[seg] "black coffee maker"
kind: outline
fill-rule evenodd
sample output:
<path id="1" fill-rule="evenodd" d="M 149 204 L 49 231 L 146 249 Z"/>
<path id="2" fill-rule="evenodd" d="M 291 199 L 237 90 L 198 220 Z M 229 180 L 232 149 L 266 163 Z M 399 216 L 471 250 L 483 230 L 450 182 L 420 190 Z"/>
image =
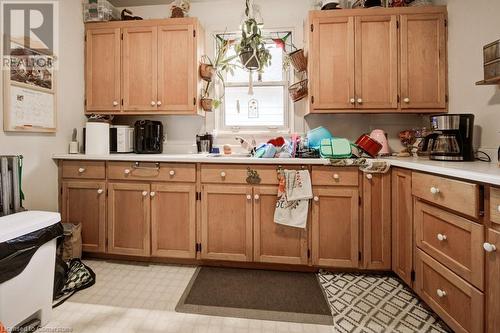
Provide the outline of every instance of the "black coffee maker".
<path id="1" fill-rule="evenodd" d="M 140 120 L 135 122 L 134 129 L 135 142 L 134 147 L 134 152 L 138 154 L 161 154 L 163 151 L 164 134 L 163 129 L 163 124 L 159 121 L 144 120 Z"/>
<path id="2" fill-rule="evenodd" d="M 441 115 L 431 116 L 431 123 L 432 133 L 426 136 L 423 145 L 422 151 L 428 151 L 430 160 L 451 161 L 474 161 L 475 157 L 473 149 L 473 140 L 474 118 L 474 114 L 443 114 Z"/>

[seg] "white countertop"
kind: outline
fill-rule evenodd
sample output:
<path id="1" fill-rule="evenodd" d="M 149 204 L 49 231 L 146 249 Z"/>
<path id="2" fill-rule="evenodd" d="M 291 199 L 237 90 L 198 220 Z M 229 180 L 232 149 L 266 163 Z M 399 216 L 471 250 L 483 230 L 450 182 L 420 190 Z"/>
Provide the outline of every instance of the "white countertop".
<path id="1" fill-rule="evenodd" d="M 330 165 L 329 159 L 294 159 L 280 158 L 268 159 L 244 157 L 214 157 L 203 154 L 121 154 L 99 155 L 67 154 L 55 154 L 52 159 L 77 160 L 129 161 L 158 162 L 197 163 L 243 164 L 257 164 L 308 165 Z M 448 162 L 432 161 L 425 158 L 384 158 L 383 160 L 388 162 L 393 166 L 458 178 L 500 186 L 500 167 L 495 163 L 479 162 Z"/>

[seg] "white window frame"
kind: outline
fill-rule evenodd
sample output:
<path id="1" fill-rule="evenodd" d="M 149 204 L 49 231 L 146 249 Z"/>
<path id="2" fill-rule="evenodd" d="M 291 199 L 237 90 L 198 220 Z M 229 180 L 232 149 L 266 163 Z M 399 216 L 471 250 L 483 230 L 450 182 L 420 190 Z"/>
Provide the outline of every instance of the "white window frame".
<path id="1" fill-rule="evenodd" d="M 235 134 L 242 135 L 256 135 L 283 134 L 283 135 L 292 133 L 294 118 L 294 104 L 289 97 L 288 89 L 293 77 L 293 71 L 290 66 L 287 70 L 283 70 L 283 81 L 262 82 L 254 81 L 253 84 L 254 87 L 266 87 L 279 86 L 284 88 L 284 126 L 227 126 L 225 123 L 225 99 L 217 110 L 215 110 L 215 134 L 218 136 L 229 136 L 233 137 Z M 289 28 L 287 29 L 263 29 L 263 34 L 270 34 L 280 32 L 287 32 L 291 33 L 292 42 L 295 34 L 294 29 Z M 226 87 L 249 87 L 249 83 L 231 83 L 225 82 Z"/>

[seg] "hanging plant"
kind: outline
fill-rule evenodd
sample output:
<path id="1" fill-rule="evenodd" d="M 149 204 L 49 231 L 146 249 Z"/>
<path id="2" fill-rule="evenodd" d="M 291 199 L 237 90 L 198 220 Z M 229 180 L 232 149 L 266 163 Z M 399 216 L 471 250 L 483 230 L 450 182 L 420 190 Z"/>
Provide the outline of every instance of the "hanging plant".
<path id="1" fill-rule="evenodd" d="M 266 46 L 264 37 L 257 21 L 253 16 L 253 9 L 250 3 L 250 0 L 246 0 L 246 5 L 245 14 L 246 18 L 242 25 L 241 39 L 238 45 L 236 45 L 236 51 L 244 68 L 250 71 L 254 71 L 263 72 L 264 68 L 270 65 L 272 56 Z"/>
<path id="2" fill-rule="evenodd" d="M 303 49 L 298 49 L 293 43 L 290 39 L 291 33 L 282 38 L 273 38 L 273 42 L 277 45 L 276 46 L 282 49 L 285 55 L 283 62 L 283 66 L 286 71 L 289 67 L 291 63 L 295 70 L 300 73 L 307 70 L 307 59 Z M 287 51 L 291 49 L 291 52 Z"/>

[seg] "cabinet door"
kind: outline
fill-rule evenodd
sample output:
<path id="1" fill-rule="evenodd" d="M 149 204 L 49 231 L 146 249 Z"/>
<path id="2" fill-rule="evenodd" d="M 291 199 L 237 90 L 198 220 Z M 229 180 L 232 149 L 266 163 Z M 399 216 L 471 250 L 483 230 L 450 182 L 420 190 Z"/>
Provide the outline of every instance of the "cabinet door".
<path id="1" fill-rule="evenodd" d="M 278 187 L 266 187 L 260 186 L 254 188 L 254 261 L 259 262 L 290 264 L 307 264 L 307 229 L 294 228 L 278 224 L 274 222 L 274 216 L 277 200 Z"/>
<path id="2" fill-rule="evenodd" d="M 157 36 L 157 28 L 153 26 L 146 26 L 142 27 L 135 27 L 123 28 L 123 111 L 148 111 L 157 110 L 157 45 L 158 41 Z"/>
<path id="3" fill-rule="evenodd" d="M 105 253 L 106 233 L 106 183 L 102 182 L 98 182 L 64 181 L 62 184 L 63 188 L 62 195 L 62 209 L 61 213 L 63 222 L 80 223 L 82 228 L 82 250 L 88 252 L 96 252 Z"/>
<path id="4" fill-rule="evenodd" d="M 391 173 L 385 174 L 366 174 L 363 183 L 363 250 L 364 266 L 367 269 L 382 270 L 391 270 L 391 265 L 392 261 L 391 254 L 391 193 Z"/>
<path id="5" fill-rule="evenodd" d="M 409 170 L 395 168 L 392 172 L 392 267 L 394 272 L 409 285 L 411 286 L 412 282 L 413 258 L 413 210 L 411 184 L 411 171 Z"/>
<path id="6" fill-rule="evenodd" d="M 312 250 L 313 264 L 318 266 L 339 267 L 357 268 L 359 257 L 359 193 L 357 189 L 344 189 L 331 187 L 333 188 L 315 188 L 312 212 Z"/>
<path id="7" fill-rule="evenodd" d="M 397 35 L 397 15 L 388 16 L 364 16 L 356 17 L 355 34 L 355 82 L 356 108 L 361 109 L 398 109 L 398 104 L 397 96 L 398 94 L 398 69 L 397 54 L 398 50 Z"/>
<path id="8" fill-rule="evenodd" d="M 500 251 L 500 232 L 490 229 L 489 230 L 487 240 L 488 243 L 493 245 L 496 247 L 496 251 L 490 253 L 486 253 L 487 290 L 486 294 L 487 300 L 487 311 L 488 311 L 486 320 L 487 330 L 488 333 L 495 333 L 500 332 Z"/>
<path id="9" fill-rule="evenodd" d="M 252 231 L 252 187 L 242 185 L 238 186 L 228 185 L 204 185 L 202 193 L 202 242 L 201 259 L 208 259 L 230 261 L 252 261 L 252 242 L 253 238 Z"/>
<path id="10" fill-rule="evenodd" d="M 120 29 L 104 29 L 87 29 L 86 35 L 86 111 L 120 111 L 120 104 L 121 60 Z"/>
<path id="11" fill-rule="evenodd" d="M 196 236 L 195 232 L 196 222 L 196 195 L 195 184 L 153 184 L 151 188 L 152 193 L 151 206 L 151 221 L 152 255 L 158 257 L 189 258 L 195 258 L 196 254 Z"/>
<path id="12" fill-rule="evenodd" d="M 108 183 L 109 192 L 108 197 L 108 252 L 115 254 L 139 256 L 150 256 L 150 184 L 124 183 Z"/>
<path id="13" fill-rule="evenodd" d="M 197 83 L 195 79 L 197 75 L 196 69 L 197 65 L 195 57 L 195 44 L 194 29 L 193 25 L 177 24 L 173 25 L 158 26 L 158 45 L 159 49 L 158 54 L 159 59 L 158 68 L 158 99 L 160 103 L 158 110 L 173 112 L 183 114 L 195 113 L 197 108 L 196 105 L 196 87 Z"/>
<path id="14" fill-rule="evenodd" d="M 413 15 L 401 15 L 401 53 L 400 57 L 401 67 L 401 107 L 404 109 L 413 109 L 426 108 L 433 109 L 446 108 L 446 75 L 447 71 L 446 66 L 446 39 L 445 14 L 417 14 Z"/>
<path id="15" fill-rule="evenodd" d="M 311 89 L 312 87 L 311 108 L 312 112 L 321 112 L 322 110 L 343 109 L 351 109 L 355 107 L 354 98 L 354 17 L 339 17 L 337 18 L 318 18 L 313 21 L 312 45 L 311 48 L 312 62 Z"/>

